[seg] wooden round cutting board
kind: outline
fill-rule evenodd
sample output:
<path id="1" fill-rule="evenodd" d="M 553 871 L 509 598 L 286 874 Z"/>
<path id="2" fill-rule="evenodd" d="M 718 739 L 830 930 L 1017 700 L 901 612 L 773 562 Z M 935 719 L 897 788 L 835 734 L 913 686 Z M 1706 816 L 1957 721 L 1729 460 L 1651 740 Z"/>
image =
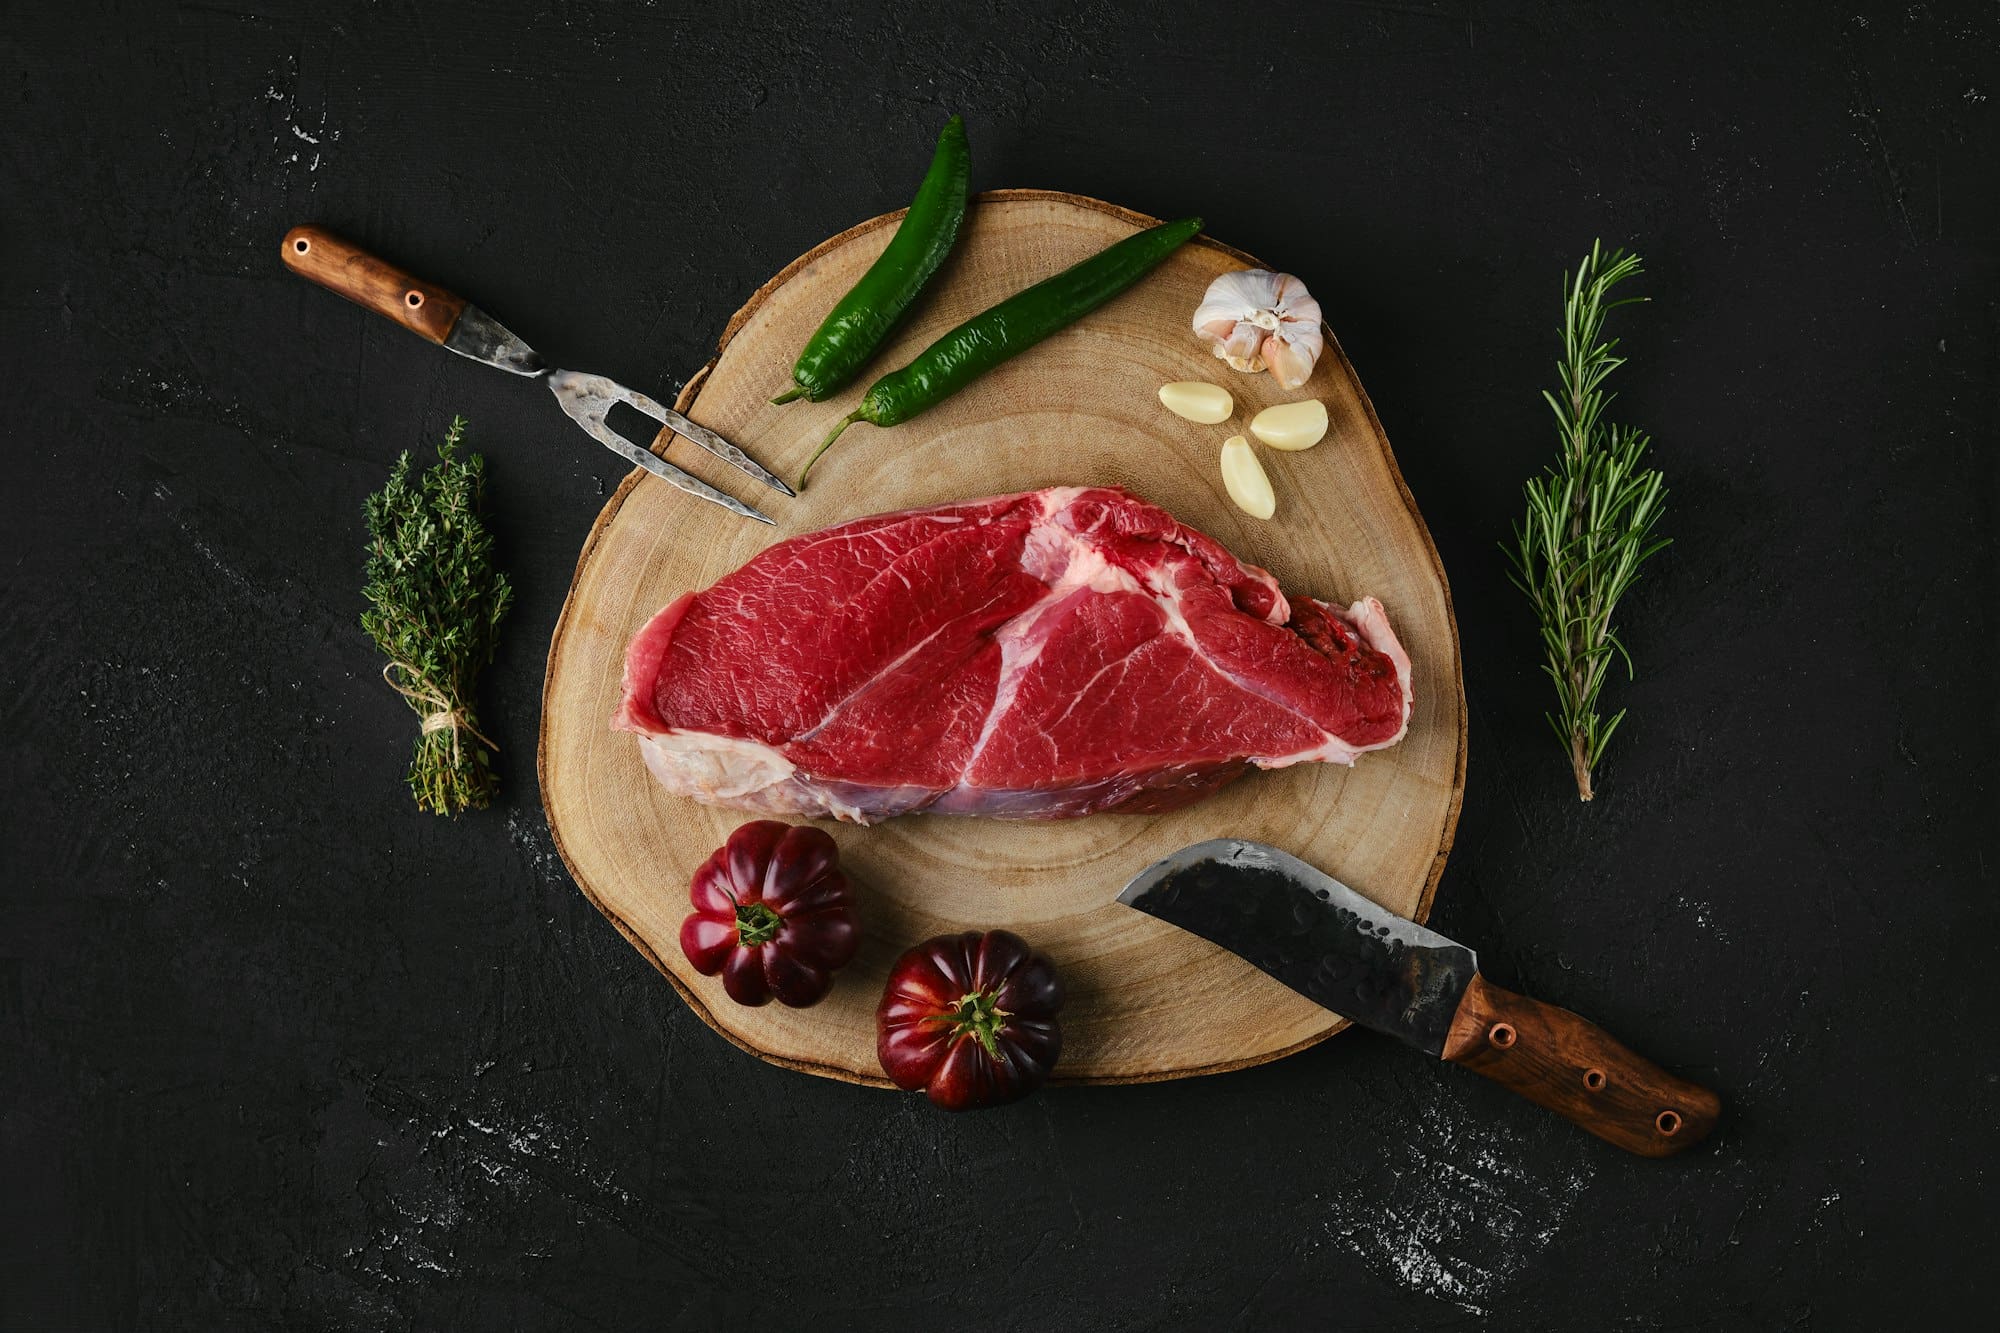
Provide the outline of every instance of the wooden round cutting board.
<path id="1" fill-rule="evenodd" d="M 775 529 L 734 517 L 635 469 L 609 500 L 586 541 L 549 653 L 540 742 L 540 779 L 553 838 L 578 885 L 710 1025 L 743 1048 L 792 1069 L 887 1086 L 876 1061 L 873 1012 L 891 962 L 906 947 L 936 932 L 1009 927 L 1054 958 L 1069 987 L 1059 1081 L 1137 1082 L 1238 1068 L 1300 1050 L 1345 1023 L 1220 949 L 1111 901 L 1130 876 L 1173 849 L 1218 835 L 1256 838 L 1296 853 L 1397 912 L 1424 919 L 1453 836 L 1465 777 L 1465 713 L 1455 623 L 1441 566 L 1370 404 L 1336 342 L 1300 392 L 1227 368 L 1191 335 L 1189 317 L 1213 277 L 1257 262 L 1204 236 L 1113 302 L 924 415 L 889 431 L 856 424 L 818 465 L 808 491 L 788 501 L 664 431 L 655 449 L 780 520 Z M 709 585 L 773 542 L 864 514 L 1057 484 L 1118 484 L 1162 506 L 1299 592 L 1344 604 L 1366 593 L 1380 597 L 1413 661 L 1415 710 L 1406 740 L 1349 768 L 1314 763 L 1244 777 L 1197 805 L 1165 815 L 1106 815 L 1044 824 L 919 814 L 864 829 L 825 822 L 860 893 L 865 945 L 824 1002 L 808 1010 L 739 1007 L 688 965 L 677 944 L 691 873 L 748 815 L 666 795 L 645 771 L 634 735 L 610 731 L 629 637 L 676 594 Z M 885 247 L 900 213 L 872 219 L 821 244 L 767 283 L 728 324 L 716 359 L 684 389 L 677 406 L 788 479 L 870 382 L 970 315 L 1154 221 L 1106 203 L 1047 191 L 1001 191 L 978 196 L 955 254 L 905 326 L 857 382 L 825 404 L 767 405 L 822 316 Z M 1311 395 L 1327 401 L 1332 430 L 1317 448 L 1291 455 L 1258 448 L 1279 497 L 1273 520 L 1246 517 L 1224 495 L 1218 448 L 1263 406 Z M 1239 405 L 1231 422 L 1203 427 L 1167 414 L 1155 395 L 1160 384 L 1186 378 L 1224 384 Z"/>

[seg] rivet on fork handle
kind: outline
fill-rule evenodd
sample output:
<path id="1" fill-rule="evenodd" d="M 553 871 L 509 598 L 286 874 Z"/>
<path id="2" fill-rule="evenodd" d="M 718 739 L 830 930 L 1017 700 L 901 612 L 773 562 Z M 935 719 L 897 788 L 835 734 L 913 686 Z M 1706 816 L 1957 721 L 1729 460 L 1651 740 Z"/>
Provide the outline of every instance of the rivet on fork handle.
<path id="1" fill-rule="evenodd" d="M 297 226 L 287 233 L 281 248 L 282 259 L 292 271 L 440 345 L 449 337 L 467 303 L 443 287 L 427 283 L 331 233 L 314 226 Z"/>

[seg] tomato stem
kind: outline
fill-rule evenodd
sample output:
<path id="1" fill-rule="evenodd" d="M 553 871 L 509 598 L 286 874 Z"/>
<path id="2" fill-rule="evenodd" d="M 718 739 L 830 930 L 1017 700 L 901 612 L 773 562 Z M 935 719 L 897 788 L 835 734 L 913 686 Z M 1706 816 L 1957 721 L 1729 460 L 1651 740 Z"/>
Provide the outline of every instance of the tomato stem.
<path id="1" fill-rule="evenodd" d="M 736 910 L 739 946 L 754 947 L 769 943 L 783 926 L 785 919 L 762 902 L 738 903 Z"/>
<path id="2" fill-rule="evenodd" d="M 949 1012 L 935 1016 L 933 1021 L 953 1024 L 953 1036 L 970 1032 L 989 1055 L 1004 1061 L 1006 1057 L 999 1049 L 997 1042 L 998 1032 L 1011 1015 L 999 1008 L 994 991 L 975 991 L 962 996 Z"/>

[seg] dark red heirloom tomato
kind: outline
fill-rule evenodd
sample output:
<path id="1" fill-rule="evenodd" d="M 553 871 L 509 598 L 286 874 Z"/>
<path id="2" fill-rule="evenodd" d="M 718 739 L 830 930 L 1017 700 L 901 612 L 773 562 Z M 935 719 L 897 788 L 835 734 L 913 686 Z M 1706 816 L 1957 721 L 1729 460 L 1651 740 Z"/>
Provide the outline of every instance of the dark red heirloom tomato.
<path id="1" fill-rule="evenodd" d="M 703 976 L 721 974 L 725 991 L 737 1003 L 756 1007 L 774 998 L 791 1007 L 809 1007 L 830 990 L 833 972 L 851 960 L 860 942 L 849 883 L 838 867 L 838 848 L 831 837 L 819 829 L 762 820 L 740 826 L 694 875 L 689 891 L 694 910 L 681 925 L 680 942 L 686 957 Z"/>
<path id="2" fill-rule="evenodd" d="M 878 1058 L 887 1075 L 902 1089 L 923 1089 L 932 1102 L 947 1110 L 971 1109 L 1013 1101 L 1039 1088 L 1060 1056 L 1062 1040 L 1058 1017 L 1064 990 L 1053 964 L 1014 933 L 998 930 L 939 936 L 908 950 L 894 964 L 878 1012 Z"/>

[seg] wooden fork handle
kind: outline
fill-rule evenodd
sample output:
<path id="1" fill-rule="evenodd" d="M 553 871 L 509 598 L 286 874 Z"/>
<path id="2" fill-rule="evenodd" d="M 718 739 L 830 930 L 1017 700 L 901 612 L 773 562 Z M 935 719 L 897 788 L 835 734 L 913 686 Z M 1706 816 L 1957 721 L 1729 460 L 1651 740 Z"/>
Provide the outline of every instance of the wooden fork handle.
<path id="1" fill-rule="evenodd" d="M 422 336 L 433 344 L 444 344 L 466 306 L 465 300 L 441 287 L 423 281 L 348 242 L 314 226 L 298 226 L 287 233 L 282 244 L 283 262 L 294 272 Z"/>
<path id="2" fill-rule="evenodd" d="M 1512 993 L 1475 974 L 1461 999 L 1443 1049 L 1443 1059 L 1466 1066 L 1623 1149 L 1648 1157 L 1664 1157 L 1691 1147 L 1711 1132 L 1720 1114 L 1720 1101 L 1712 1091 L 1674 1076 L 1620 1044 L 1610 1034 L 1571 1011 Z"/>

